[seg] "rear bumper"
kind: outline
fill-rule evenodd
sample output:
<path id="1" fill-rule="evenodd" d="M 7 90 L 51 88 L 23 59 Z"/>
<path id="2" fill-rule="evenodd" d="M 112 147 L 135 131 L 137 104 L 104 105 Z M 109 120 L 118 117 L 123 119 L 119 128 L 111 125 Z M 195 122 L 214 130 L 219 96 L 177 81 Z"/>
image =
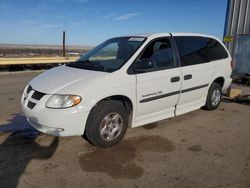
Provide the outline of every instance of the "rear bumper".
<path id="1" fill-rule="evenodd" d="M 223 93 L 227 92 L 227 89 L 231 86 L 232 80 L 232 78 L 227 78 L 225 81 L 224 86 L 223 84 L 222 92 L 225 92 Z"/>

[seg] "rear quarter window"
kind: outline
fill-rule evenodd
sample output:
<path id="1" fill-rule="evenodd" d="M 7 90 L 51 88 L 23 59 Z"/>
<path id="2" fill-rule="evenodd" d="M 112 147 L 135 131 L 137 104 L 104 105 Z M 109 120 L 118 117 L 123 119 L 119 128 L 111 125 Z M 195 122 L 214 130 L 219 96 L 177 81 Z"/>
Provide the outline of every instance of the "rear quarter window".
<path id="1" fill-rule="evenodd" d="M 181 36 L 177 37 L 174 37 L 179 53 L 181 64 L 182 66 L 186 66 L 204 63 L 206 63 L 217 60 L 228 58 L 228 54 L 224 47 L 216 40 L 211 38 L 204 37 L 186 36 Z"/>

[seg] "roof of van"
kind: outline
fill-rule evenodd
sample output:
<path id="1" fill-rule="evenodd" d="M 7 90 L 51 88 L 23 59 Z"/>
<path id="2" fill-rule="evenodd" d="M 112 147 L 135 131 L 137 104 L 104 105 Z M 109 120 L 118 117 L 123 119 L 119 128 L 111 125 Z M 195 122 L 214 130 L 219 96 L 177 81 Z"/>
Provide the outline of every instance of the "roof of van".
<path id="1" fill-rule="evenodd" d="M 151 33 L 139 34 L 129 35 L 129 37 L 145 37 L 154 38 L 159 37 L 170 36 L 170 34 L 173 36 L 198 36 L 205 37 L 214 38 L 218 40 L 218 38 L 214 36 L 205 34 L 197 33 L 182 33 L 174 32 L 172 33 L 167 32 L 163 33 Z"/>

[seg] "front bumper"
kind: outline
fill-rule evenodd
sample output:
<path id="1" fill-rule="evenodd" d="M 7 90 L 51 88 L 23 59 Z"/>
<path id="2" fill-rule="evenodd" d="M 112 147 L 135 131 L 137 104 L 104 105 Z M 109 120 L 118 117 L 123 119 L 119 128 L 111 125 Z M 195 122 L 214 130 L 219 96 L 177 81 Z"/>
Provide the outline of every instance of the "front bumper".
<path id="1" fill-rule="evenodd" d="M 30 125 L 41 132 L 55 136 L 68 136 L 83 135 L 85 128 L 86 123 L 88 114 L 87 112 L 80 111 L 75 107 L 64 109 L 50 109 L 45 107 L 46 102 L 50 96 L 48 95 L 43 96 L 39 101 L 31 98 L 32 92 L 31 91 L 29 95 L 25 99 L 24 94 L 21 100 L 21 104 L 23 112 L 26 118 Z M 34 101 L 35 105 L 33 108 L 29 107 L 28 104 L 29 101 Z"/>
<path id="2" fill-rule="evenodd" d="M 40 113 L 38 114 L 30 112 L 24 110 L 24 113 L 29 124 L 33 127 L 39 131 L 50 135 L 57 136 L 68 136 L 83 135 L 85 127 L 85 124 L 87 117 L 84 113 L 64 114 L 60 115 L 48 114 L 42 114 Z"/>

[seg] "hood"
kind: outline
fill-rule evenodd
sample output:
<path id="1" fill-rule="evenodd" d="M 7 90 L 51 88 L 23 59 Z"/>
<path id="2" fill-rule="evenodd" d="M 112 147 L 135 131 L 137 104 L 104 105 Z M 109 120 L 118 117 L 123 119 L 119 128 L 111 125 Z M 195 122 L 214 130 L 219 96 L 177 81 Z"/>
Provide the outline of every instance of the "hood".
<path id="1" fill-rule="evenodd" d="M 73 68 L 64 65 L 49 70 L 39 75 L 32 80 L 31 80 L 29 84 L 36 90 L 47 94 L 53 94 L 67 87 L 77 83 L 78 82 L 82 82 L 86 81 L 86 83 L 88 83 L 92 80 L 99 77 L 109 74 L 110 73 L 95 71 Z"/>

